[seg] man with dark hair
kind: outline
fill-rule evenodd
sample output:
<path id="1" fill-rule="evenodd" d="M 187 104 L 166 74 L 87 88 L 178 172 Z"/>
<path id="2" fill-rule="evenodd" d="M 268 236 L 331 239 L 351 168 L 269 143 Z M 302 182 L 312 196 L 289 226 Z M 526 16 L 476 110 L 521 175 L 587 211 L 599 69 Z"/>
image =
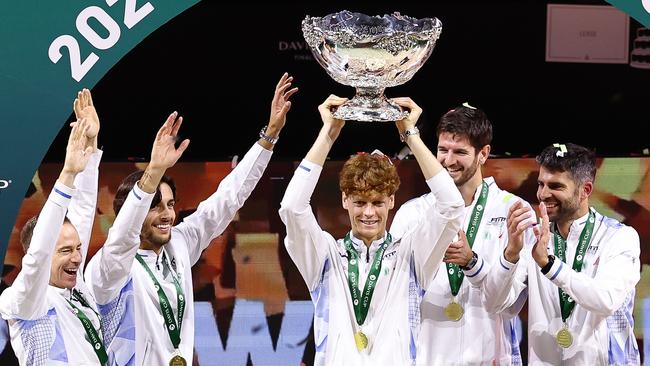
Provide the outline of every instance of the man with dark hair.
<path id="1" fill-rule="evenodd" d="M 175 226 L 175 193 L 173 181 L 162 176 L 152 203 L 139 232 L 139 240 L 112 246 L 110 250 L 105 247 L 100 256 L 95 256 L 89 265 L 86 274 L 97 293 L 98 301 L 124 291 L 132 291 L 134 295 L 133 314 L 129 315 L 135 320 L 136 365 L 186 365 L 192 362 L 194 342 L 194 310 L 191 268 L 199 259 L 202 252 L 214 238 L 220 235 L 246 200 L 261 177 L 271 157 L 272 150 L 285 123 L 287 114 L 291 106 L 289 99 L 298 89 L 290 87 L 293 79 L 286 72 L 277 84 L 271 107 L 269 123 L 259 134 L 260 138 L 229 175 L 222 180 L 216 192 L 199 204 L 197 211 Z M 126 208 L 121 203 L 138 179 L 146 179 L 149 174 L 146 170 L 140 178 L 136 173 L 126 178 L 118 190 L 114 206 L 117 212 L 121 212 Z M 118 329 L 117 332 L 126 333 L 133 329 Z"/>
<path id="2" fill-rule="evenodd" d="M 98 167 L 102 153 L 97 148 L 98 118 L 82 118 L 74 122 L 67 145 L 64 166 L 37 220 L 32 218 L 21 234 L 26 252 L 22 260 L 22 269 L 12 285 L 0 295 L 0 314 L 9 321 L 12 346 L 21 365 L 69 364 L 74 365 L 105 365 L 108 359 L 105 344 L 109 341 L 102 329 L 96 303 L 83 281 L 82 274 L 84 258 L 88 249 L 96 202 Z M 81 100 L 82 108 L 92 106 L 89 90 L 83 89 L 75 102 L 75 112 L 79 118 L 77 107 Z"/>
<path id="3" fill-rule="evenodd" d="M 128 194 L 138 181 L 140 181 L 145 173 L 145 171 L 137 171 L 130 174 L 120 183 L 113 201 L 113 208 L 116 215 L 119 213 L 128 195 Z M 174 181 L 170 176 L 164 175 L 160 179 L 160 183 L 166 184 L 170 189 L 173 197 L 176 197 L 176 186 Z M 151 206 L 154 207 L 158 205 L 162 198 L 160 189 L 158 187 L 155 192 Z"/>
<path id="4" fill-rule="evenodd" d="M 27 253 L 33 234 L 34 229 L 38 221 L 39 214 L 35 216 L 30 218 L 25 224 L 22 228 L 20 234 L 20 242 L 23 249 L 25 253 Z M 72 225 L 69 219 L 66 216 L 64 219 L 64 224 L 68 224 Z"/>
<path id="5" fill-rule="evenodd" d="M 599 213 L 589 205 L 589 197 L 593 192 L 596 173 L 596 156 L 590 149 L 574 144 L 554 144 L 545 148 L 537 158 L 540 169 L 538 177 L 537 197 L 540 202 L 541 225 L 533 227 L 538 240 L 531 248 L 522 241 L 523 232 L 531 225 L 526 221 L 532 210 L 520 204 L 513 205 L 508 216 L 508 244 L 501 258 L 501 265 L 489 274 L 486 283 L 486 299 L 495 313 L 509 307 L 523 291 L 527 290 L 529 302 L 528 325 L 529 365 L 636 365 L 640 363 L 638 346 L 634 335 L 632 314 L 636 283 L 640 280 L 639 263 L 639 236 L 634 229 Z M 528 249 L 521 254 L 524 245 Z"/>
<path id="6" fill-rule="evenodd" d="M 449 176 L 422 141 L 415 124 L 422 111 L 410 98 L 394 98 L 395 103 L 411 111 L 408 117 L 396 123 L 400 135 L 413 152 L 436 201 L 419 217 L 418 224 L 402 235 L 393 235 L 386 230 L 388 215 L 394 204 L 394 195 L 401 182 L 389 158 L 380 153 L 359 154 L 349 159 L 340 172 L 340 185 L 343 208 L 348 211 L 351 229 L 344 239 L 337 240 L 321 229 L 309 204 L 310 199 L 327 156 L 345 122 L 333 117 L 332 110 L 347 100 L 332 95 L 318 108 L 324 125 L 315 142 L 298 168 L 287 188 L 281 205 L 280 216 L 287 228 L 285 247 L 301 273 L 311 294 L 315 309 L 314 327 L 316 350 L 315 365 L 411 365 L 415 356 L 414 343 L 418 319 L 413 318 L 414 308 L 418 307 L 412 288 L 426 288 L 431 281 L 449 244 L 459 228 L 462 211 L 462 198 Z"/>
<path id="7" fill-rule="evenodd" d="M 106 338 L 111 340 L 108 356 L 111 365 L 132 365 L 135 360 L 136 349 L 134 332 L 135 324 L 134 315 L 129 312 L 134 301 L 133 285 L 128 276 L 125 264 L 132 261 L 140 241 L 140 231 L 156 194 L 159 196 L 158 187 L 165 171 L 176 163 L 189 144 L 189 140 L 184 140 L 176 149 L 175 142 L 183 119 L 173 112 L 158 131 L 152 147 L 151 159 L 145 171 L 138 175 L 138 179 L 133 181 L 127 190 L 122 191 L 121 207 L 109 232 L 105 243 L 91 260 L 85 274 L 87 284 L 95 299 L 98 306 Z"/>
<path id="8" fill-rule="evenodd" d="M 481 169 L 489 157 L 492 137 L 492 125 L 483 111 L 465 103 L 443 114 L 437 127 L 437 159 L 451 176 L 464 199 L 465 207 L 462 228 L 445 253 L 446 269 L 438 271 L 424 294 L 420 309 L 422 322 L 419 334 L 416 359 L 418 365 L 522 365 L 518 341 L 515 335 L 515 318 L 525 298 L 508 311 L 495 315 L 489 314 L 483 304 L 483 282 L 491 268 L 498 265 L 498 259 L 507 244 L 506 219 L 509 208 L 521 199 L 499 188 L 492 177 L 483 177 Z M 403 204 L 396 214 L 391 227 L 391 233 L 405 233 L 435 200 L 433 194 L 429 193 Z M 535 235 L 530 230 L 527 240 L 532 244 Z"/>

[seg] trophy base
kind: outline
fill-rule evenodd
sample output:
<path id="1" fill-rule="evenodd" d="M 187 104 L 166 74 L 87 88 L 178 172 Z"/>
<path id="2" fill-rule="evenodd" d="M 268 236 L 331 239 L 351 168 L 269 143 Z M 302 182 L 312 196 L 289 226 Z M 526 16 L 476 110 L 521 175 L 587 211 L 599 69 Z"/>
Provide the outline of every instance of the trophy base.
<path id="1" fill-rule="evenodd" d="M 394 103 L 383 95 L 383 89 L 379 90 L 371 90 L 363 88 L 357 88 L 357 93 L 354 98 L 338 107 L 332 115 L 336 118 L 346 120 L 350 120 L 366 122 L 391 122 L 401 120 L 408 116 L 408 112 L 402 110 L 401 107 Z"/>

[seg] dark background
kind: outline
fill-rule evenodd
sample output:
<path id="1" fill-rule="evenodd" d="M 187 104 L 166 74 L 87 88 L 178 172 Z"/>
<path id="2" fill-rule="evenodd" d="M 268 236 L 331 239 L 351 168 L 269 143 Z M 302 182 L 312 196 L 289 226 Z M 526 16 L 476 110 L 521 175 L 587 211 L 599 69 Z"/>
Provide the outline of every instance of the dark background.
<path id="1" fill-rule="evenodd" d="M 218 1 L 204 0 L 156 31 L 119 62 L 92 90 L 102 124 L 100 143 L 105 148 L 104 161 L 121 161 L 148 157 L 152 140 L 158 128 L 171 111 L 178 110 L 185 120 L 181 133 L 192 142 L 182 161 L 218 161 L 246 151 L 268 120 L 270 102 L 275 84 L 284 71 L 291 72 L 301 90 L 294 98 L 287 125 L 276 148 L 274 160 L 300 160 L 309 148 L 321 125 L 316 107 L 331 93 L 351 98 L 355 89 L 337 83 L 312 59 L 299 27 L 305 15 L 321 16 L 345 9 L 373 15 L 396 11 L 418 18 L 436 16 L 443 22 L 442 35 L 431 57 L 408 83 L 387 89 L 387 96 L 410 96 L 425 110 L 420 120 L 426 141 L 435 143 L 432 131 L 442 113 L 466 101 L 485 110 L 494 125 L 493 153 L 497 155 L 533 156 L 545 146 L 555 142 L 575 142 L 595 149 L 602 156 L 626 156 L 639 153 L 650 144 L 641 130 L 648 121 L 647 106 L 650 71 L 617 64 L 545 63 L 546 19 L 547 1 L 518 0 L 500 1 L 370 2 L 330 1 L 317 4 L 272 2 L 260 5 L 248 2 L 232 2 L 227 8 Z M 341 159 L 354 152 L 379 148 L 387 154 L 394 154 L 402 148 L 393 124 L 350 122 L 330 155 L 335 159 Z M 57 137 L 45 158 L 47 162 L 62 161 L 67 133 L 66 127 Z M 603 1 L 571 1 L 575 4 L 609 5 Z M 631 41 L 639 24 L 631 19 Z"/>

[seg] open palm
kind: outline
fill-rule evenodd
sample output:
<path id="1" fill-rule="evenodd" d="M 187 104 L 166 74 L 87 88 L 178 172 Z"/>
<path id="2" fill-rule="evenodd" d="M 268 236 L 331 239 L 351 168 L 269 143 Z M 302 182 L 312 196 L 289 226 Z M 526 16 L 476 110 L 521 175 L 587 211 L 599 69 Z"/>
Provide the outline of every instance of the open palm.
<path id="1" fill-rule="evenodd" d="M 188 146 L 190 141 L 186 138 L 176 149 L 175 145 L 177 138 L 178 132 L 183 121 L 183 117 L 178 117 L 178 112 L 172 112 L 163 125 L 159 130 L 156 136 L 152 149 L 150 164 L 154 167 L 165 169 L 173 166 L 178 160 Z"/>
<path id="2" fill-rule="evenodd" d="M 84 88 L 83 90 L 79 92 L 74 102 L 73 107 L 77 120 L 86 119 L 88 126 L 86 136 L 89 140 L 95 139 L 98 134 L 100 127 L 99 117 L 94 106 L 91 94 L 89 90 Z"/>
<path id="3" fill-rule="evenodd" d="M 66 149 L 66 154 L 64 164 L 64 170 L 70 173 L 76 174 L 84 170 L 88 162 L 92 152 L 91 148 L 86 146 L 87 142 L 87 138 L 86 135 L 89 127 L 87 120 L 83 119 L 76 122 L 71 131 Z"/>
<path id="4" fill-rule="evenodd" d="M 290 97 L 298 91 L 296 87 L 289 89 L 292 85 L 293 77 L 288 75 L 288 73 L 284 73 L 276 86 L 273 100 L 271 106 L 271 114 L 269 124 L 271 126 L 279 129 L 283 127 L 286 121 L 286 116 L 291 106 Z"/>

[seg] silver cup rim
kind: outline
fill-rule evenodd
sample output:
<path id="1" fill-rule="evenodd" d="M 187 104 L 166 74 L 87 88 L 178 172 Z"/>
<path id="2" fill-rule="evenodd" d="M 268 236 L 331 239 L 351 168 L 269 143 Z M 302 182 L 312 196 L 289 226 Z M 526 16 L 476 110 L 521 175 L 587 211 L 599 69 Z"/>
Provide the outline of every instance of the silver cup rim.
<path id="1" fill-rule="evenodd" d="M 339 12 L 329 14 L 322 17 L 314 17 L 307 14 L 302 23 L 302 30 L 311 47 L 326 39 L 339 43 L 353 45 L 358 43 L 375 42 L 384 38 L 402 38 L 406 37 L 424 41 L 438 41 L 442 28 L 442 23 L 437 17 L 423 18 L 419 19 L 396 12 L 389 14 L 371 16 L 361 13 L 344 10 Z M 372 22 L 376 20 L 372 27 L 363 27 L 355 29 L 345 24 L 340 23 L 334 25 L 334 29 L 328 29 L 323 23 L 325 19 L 338 18 L 348 17 L 365 18 L 364 20 Z M 378 29 L 383 25 L 384 29 Z M 335 26 L 341 24 L 340 28 Z"/>

